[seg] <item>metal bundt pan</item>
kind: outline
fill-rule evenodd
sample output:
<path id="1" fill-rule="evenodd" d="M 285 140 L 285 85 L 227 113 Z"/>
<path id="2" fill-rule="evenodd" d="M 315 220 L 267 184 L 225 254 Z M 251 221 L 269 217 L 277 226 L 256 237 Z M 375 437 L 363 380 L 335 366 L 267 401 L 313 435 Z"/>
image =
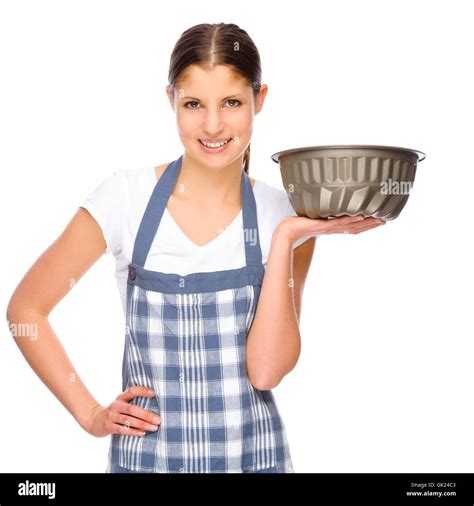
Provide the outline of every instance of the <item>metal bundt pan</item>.
<path id="1" fill-rule="evenodd" d="M 406 203 L 415 178 L 417 163 L 425 159 L 425 154 L 419 151 L 399 147 L 368 145 L 336 145 L 332 146 L 311 146 L 277 152 L 271 156 L 272 160 L 279 164 L 282 180 L 292 206 L 298 216 L 306 216 L 312 218 L 324 218 L 358 214 L 390 220 L 394 219 L 399 215 Z"/>

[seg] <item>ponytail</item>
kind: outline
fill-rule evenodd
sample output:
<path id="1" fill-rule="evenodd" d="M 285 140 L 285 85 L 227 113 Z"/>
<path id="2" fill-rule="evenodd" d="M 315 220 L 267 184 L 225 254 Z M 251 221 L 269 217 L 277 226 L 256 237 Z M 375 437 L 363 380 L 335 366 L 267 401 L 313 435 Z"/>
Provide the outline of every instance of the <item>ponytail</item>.
<path id="1" fill-rule="evenodd" d="M 250 155 L 250 142 L 248 146 L 246 149 L 245 154 L 244 152 L 243 165 L 244 170 L 248 176 L 249 173 L 249 169 Z"/>

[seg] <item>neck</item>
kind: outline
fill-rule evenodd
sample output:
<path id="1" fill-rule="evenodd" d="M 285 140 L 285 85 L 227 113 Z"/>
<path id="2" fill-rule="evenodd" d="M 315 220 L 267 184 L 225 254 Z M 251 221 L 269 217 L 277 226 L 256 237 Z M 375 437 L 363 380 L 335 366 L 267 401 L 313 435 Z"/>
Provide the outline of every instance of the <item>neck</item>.
<path id="1" fill-rule="evenodd" d="M 176 185 L 177 194 L 193 201 L 206 207 L 224 204 L 229 204 L 229 202 L 240 202 L 240 194 L 241 190 L 240 186 L 243 169 L 242 165 L 243 161 L 241 157 L 226 167 L 215 168 L 204 166 L 192 158 L 186 152 L 183 156 L 182 164 Z"/>

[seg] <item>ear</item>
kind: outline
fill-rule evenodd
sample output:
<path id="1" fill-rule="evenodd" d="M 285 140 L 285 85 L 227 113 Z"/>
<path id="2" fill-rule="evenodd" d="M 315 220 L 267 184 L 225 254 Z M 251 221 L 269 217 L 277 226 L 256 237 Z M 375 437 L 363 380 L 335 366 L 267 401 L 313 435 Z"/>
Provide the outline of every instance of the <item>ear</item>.
<path id="1" fill-rule="evenodd" d="M 266 84 L 262 84 L 260 88 L 259 94 L 257 96 L 256 103 L 255 114 L 258 114 L 261 110 L 262 109 L 265 98 L 268 91 L 268 87 Z"/>
<path id="2" fill-rule="evenodd" d="M 166 93 L 168 97 L 170 103 L 173 110 L 174 112 L 174 99 L 171 86 L 168 84 L 166 87 Z"/>

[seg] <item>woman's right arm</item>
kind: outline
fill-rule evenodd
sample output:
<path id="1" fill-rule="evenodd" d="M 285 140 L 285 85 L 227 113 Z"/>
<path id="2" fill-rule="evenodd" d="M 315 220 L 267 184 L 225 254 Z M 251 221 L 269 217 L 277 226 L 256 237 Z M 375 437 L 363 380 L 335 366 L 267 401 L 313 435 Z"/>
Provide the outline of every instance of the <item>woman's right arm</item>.
<path id="1" fill-rule="evenodd" d="M 150 425 L 154 414 L 128 403 L 136 395 L 153 396 L 145 387 L 136 386 L 119 395 L 113 403 L 106 407 L 102 406 L 92 395 L 81 380 L 49 322 L 48 317 L 52 310 L 81 278 L 94 263 L 103 255 L 106 249 L 106 243 L 100 226 L 87 210 L 80 207 L 62 233 L 35 262 L 22 279 L 10 299 L 7 310 L 7 318 L 10 329 L 22 329 L 21 336 L 16 332 L 15 341 L 28 363 L 43 382 L 86 431 L 96 436 L 104 436 L 114 432 L 132 435 L 142 435 L 144 430 L 156 430 L 154 425 Z M 25 335 L 25 330 L 29 330 L 31 335 Z M 134 420 L 130 428 L 129 420 Z"/>

